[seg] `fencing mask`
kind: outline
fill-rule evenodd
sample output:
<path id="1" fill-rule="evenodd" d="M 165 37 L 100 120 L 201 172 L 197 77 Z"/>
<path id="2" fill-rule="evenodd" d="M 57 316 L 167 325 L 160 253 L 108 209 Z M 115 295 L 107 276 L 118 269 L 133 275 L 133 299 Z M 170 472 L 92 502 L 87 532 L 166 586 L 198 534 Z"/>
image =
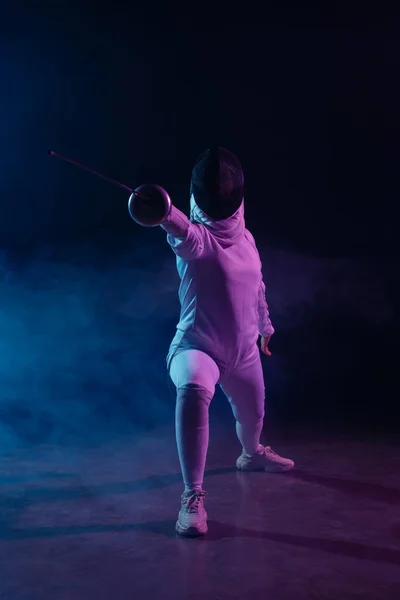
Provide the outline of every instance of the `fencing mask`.
<path id="1" fill-rule="evenodd" d="M 209 217 L 216 220 L 227 219 L 237 211 L 243 200 L 243 193 L 244 179 L 241 165 L 236 156 L 226 149 L 221 147 L 216 147 L 206 150 L 199 156 L 193 168 L 190 189 L 199 208 Z"/>

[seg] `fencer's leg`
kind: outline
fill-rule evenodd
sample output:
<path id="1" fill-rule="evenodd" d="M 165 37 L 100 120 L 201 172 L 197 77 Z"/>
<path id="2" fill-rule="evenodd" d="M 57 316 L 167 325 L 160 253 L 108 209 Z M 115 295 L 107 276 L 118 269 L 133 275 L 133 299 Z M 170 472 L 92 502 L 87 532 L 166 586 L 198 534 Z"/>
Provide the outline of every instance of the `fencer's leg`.
<path id="1" fill-rule="evenodd" d="M 249 455 L 255 454 L 259 450 L 260 442 L 260 437 L 263 425 L 265 409 L 265 391 L 263 371 L 260 356 L 257 348 L 257 352 L 253 352 L 252 356 L 221 381 L 221 388 L 231 405 L 234 416 L 236 420 L 236 432 L 244 452 Z"/>
<path id="2" fill-rule="evenodd" d="M 242 453 L 237 460 L 236 464 L 238 469 L 246 471 L 263 470 L 270 472 L 283 472 L 294 468 L 294 462 L 290 459 L 282 457 L 272 450 L 270 446 L 264 447 L 259 443 L 264 417 L 265 391 L 262 367 L 260 356 L 257 349 L 257 353 L 253 351 L 242 364 L 237 367 L 226 379 L 221 382 L 221 387 L 231 404 L 236 421 L 236 428 L 238 437 L 242 445 Z"/>
<path id="3" fill-rule="evenodd" d="M 170 375 L 177 389 L 176 418 L 176 434 L 179 458 L 185 486 L 185 490 L 181 499 L 181 505 L 176 526 L 176 530 L 179 534 L 189 536 L 206 534 L 208 528 L 207 523 L 207 514 L 204 507 L 204 499 L 205 493 L 202 489 L 209 437 L 209 420 L 208 416 L 209 406 L 215 391 L 215 386 L 219 378 L 219 370 L 214 361 L 205 353 L 195 350 L 186 350 L 173 357 L 170 368 Z"/>
<path id="4" fill-rule="evenodd" d="M 202 489 L 209 438 L 209 405 L 215 393 L 215 387 L 220 375 L 216 363 L 204 352 L 189 349 L 176 354 L 170 364 L 170 376 L 177 389 L 176 418 L 176 435 L 179 458 L 186 492 Z"/>

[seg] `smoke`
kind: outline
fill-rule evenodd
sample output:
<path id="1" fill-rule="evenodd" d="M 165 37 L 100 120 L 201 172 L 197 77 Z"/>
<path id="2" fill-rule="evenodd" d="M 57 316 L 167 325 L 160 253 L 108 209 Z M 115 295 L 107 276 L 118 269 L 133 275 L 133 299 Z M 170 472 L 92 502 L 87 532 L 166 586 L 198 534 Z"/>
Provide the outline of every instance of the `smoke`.
<path id="1" fill-rule="evenodd" d="M 151 427 L 163 421 L 172 409 L 173 402 L 166 385 L 165 360 L 168 344 L 166 330 L 177 307 L 174 262 L 158 256 L 153 247 L 152 257 L 155 261 L 152 269 L 137 266 L 135 252 L 114 258 L 108 265 L 99 259 L 100 253 L 78 245 L 70 249 L 75 263 L 52 259 L 50 248 L 23 265 L 16 265 L 4 252 L 1 258 L 0 367 L 1 389 L 0 412 L 0 437 L 2 446 L 20 442 L 52 441 L 61 443 L 74 437 L 95 438 L 100 431 L 123 427 L 133 432 L 136 427 Z"/>
<path id="2" fill-rule="evenodd" d="M 153 241 L 131 247 L 131 242 L 121 251 L 109 256 L 103 246 L 76 244 L 64 247 L 57 257 L 53 247 L 44 248 L 33 257 L 19 260 L 4 251 L 0 256 L 1 283 L 0 340 L 0 446 L 2 450 L 25 444 L 48 442 L 61 444 L 76 441 L 94 442 L 119 432 L 133 433 L 173 420 L 174 399 L 169 387 L 164 359 L 177 322 L 179 307 L 177 297 L 178 279 L 173 255 L 164 243 L 160 248 Z M 314 326 L 309 314 L 323 315 L 324 322 L 342 318 L 344 328 L 353 320 L 368 330 L 385 327 L 392 316 L 383 287 L 381 276 L 375 265 L 359 259 L 319 259 L 276 248 L 263 248 L 262 255 L 271 318 L 279 336 Z M 284 390 L 288 377 L 296 377 L 287 347 L 276 356 L 270 380 Z M 302 349 L 312 348 L 310 341 L 304 340 Z"/>
<path id="3" fill-rule="evenodd" d="M 267 412 L 272 420 L 311 423 L 326 427 L 346 423 L 353 427 L 387 425 L 394 420 L 395 402 L 393 372 L 389 366 L 393 359 L 395 341 L 398 329 L 395 317 L 393 292 L 396 288 L 396 269 L 393 260 L 372 260 L 361 257 L 324 258 L 309 256 L 280 248 L 263 248 L 262 255 L 271 319 L 276 331 L 271 343 L 273 359 L 264 363 L 267 397 Z"/>
<path id="4" fill-rule="evenodd" d="M 385 327 L 394 316 L 393 308 L 390 303 L 386 287 L 388 264 L 384 272 L 377 262 L 362 257 L 340 258 L 318 258 L 293 252 L 280 248 L 263 248 L 261 254 L 267 289 L 267 297 L 273 318 L 277 321 L 280 329 L 292 329 L 301 324 L 305 314 L 311 310 L 324 311 L 328 314 L 341 315 L 347 319 L 361 321 L 369 328 Z"/>

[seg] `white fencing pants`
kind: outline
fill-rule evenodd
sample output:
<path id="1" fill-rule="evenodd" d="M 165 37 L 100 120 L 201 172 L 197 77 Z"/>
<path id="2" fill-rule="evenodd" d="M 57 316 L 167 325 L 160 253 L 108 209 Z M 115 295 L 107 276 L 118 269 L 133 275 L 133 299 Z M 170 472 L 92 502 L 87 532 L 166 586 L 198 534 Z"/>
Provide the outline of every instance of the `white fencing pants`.
<path id="1" fill-rule="evenodd" d="M 265 394 L 264 381 L 260 355 L 256 345 L 246 358 L 231 371 L 227 371 L 221 378 L 219 369 L 214 360 L 202 351 L 194 349 L 186 349 L 174 354 L 170 364 L 170 376 L 177 389 L 176 418 L 176 435 L 179 458 L 186 491 L 202 489 L 209 438 L 209 406 L 215 392 L 217 382 L 230 402 L 236 422 L 236 431 L 244 451 L 250 455 L 257 451 L 263 424 Z"/>

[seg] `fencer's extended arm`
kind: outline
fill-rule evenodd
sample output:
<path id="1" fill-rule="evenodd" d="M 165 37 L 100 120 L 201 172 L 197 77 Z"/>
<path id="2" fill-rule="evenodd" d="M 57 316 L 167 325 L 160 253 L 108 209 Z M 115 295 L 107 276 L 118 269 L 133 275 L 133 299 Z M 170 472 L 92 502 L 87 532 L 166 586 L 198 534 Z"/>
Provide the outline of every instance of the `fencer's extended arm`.
<path id="1" fill-rule="evenodd" d="M 273 327 L 270 319 L 268 305 L 266 299 L 266 288 L 262 279 L 261 281 L 258 296 L 258 313 L 259 317 L 258 326 L 259 332 L 261 336 L 266 337 L 271 336 L 275 331 Z"/>
<path id="2" fill-rule="evenodd" d="M 172 205 L 171 209 L 168 215 L 160 225 L 167 233 L 167 240 L 174 252 L 179 256 L 185 260 L 192 260 L 200 256 L 204 245 L 201 227 L 191 222 L 184 213 Z"/>

